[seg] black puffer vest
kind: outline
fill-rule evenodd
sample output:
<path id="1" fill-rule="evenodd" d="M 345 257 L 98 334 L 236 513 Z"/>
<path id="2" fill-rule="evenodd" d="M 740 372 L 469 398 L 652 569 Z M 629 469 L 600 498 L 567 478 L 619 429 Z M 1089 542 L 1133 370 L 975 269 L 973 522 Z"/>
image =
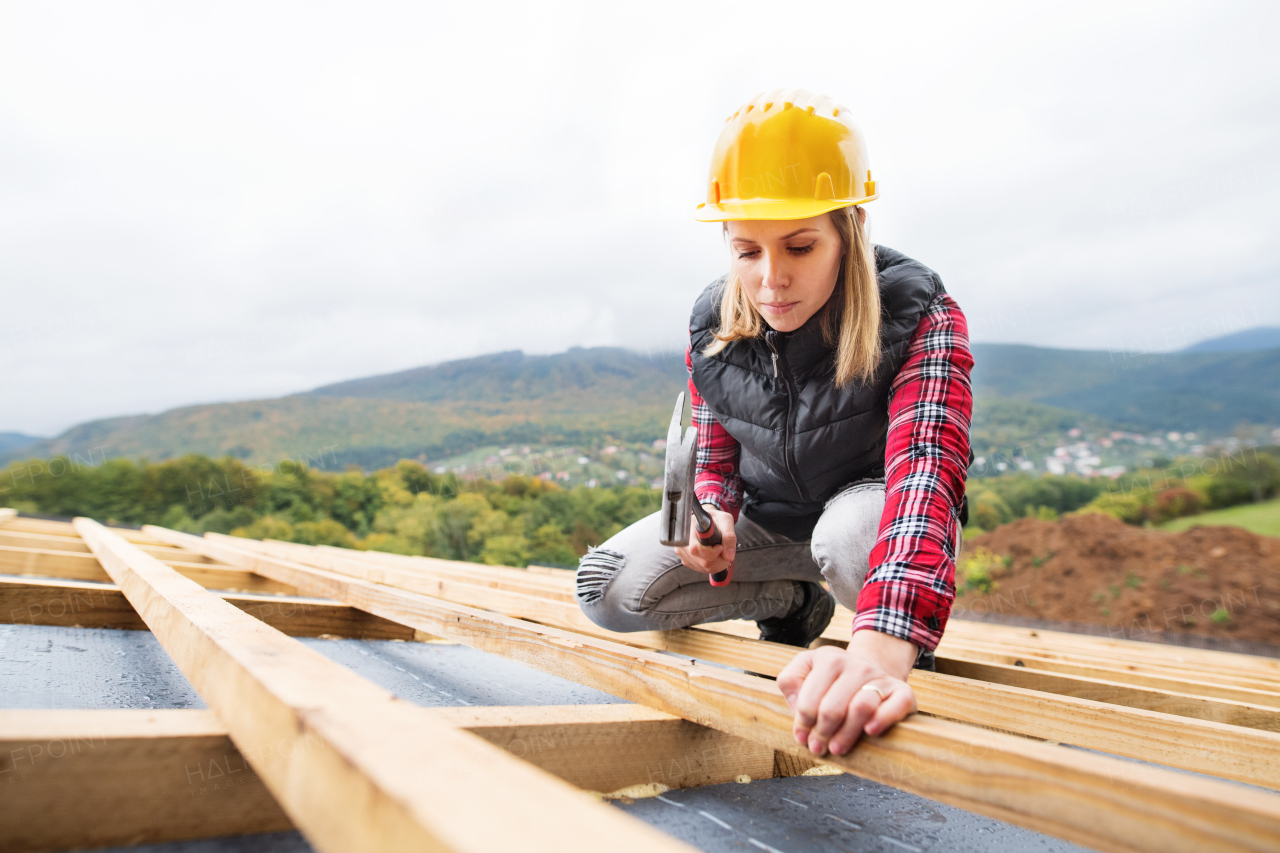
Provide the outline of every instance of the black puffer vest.
<path id="1" fill-rule="evenodd" d="M 767 529 L 795 539 L 809 539 L 826 501 L 847 484 L 866 478 L 884 477 L 889 385 L 906 359 L 910 339 L 930 301 L 945 290 L 937 273 L 893 249 L 874 247 L 882 309 L 881 365 L 873 381 L 835 388 L 834 347 L 822 342 L 821 311 L 792 333 L 767 330 L 756 338 L 733 341 L 712 358 L 702 354 L 719 327 L 722 278 L 706 288 L 695 304 L 690 323 L 693 382 L 720 424 L 741 444 L 740 471 L 745 490 L 742 512 Z"/>

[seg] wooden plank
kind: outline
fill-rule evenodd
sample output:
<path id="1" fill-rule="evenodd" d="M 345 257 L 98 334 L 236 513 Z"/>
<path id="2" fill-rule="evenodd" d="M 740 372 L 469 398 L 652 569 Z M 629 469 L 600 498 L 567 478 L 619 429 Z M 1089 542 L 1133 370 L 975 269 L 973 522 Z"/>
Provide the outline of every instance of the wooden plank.
<path id="1" fill-rule="evenodd" d="M 67 552 L 79 552 L 84 553 L 89 551 L 88 547 L 77 537 L 24 532 L 15 532 L 5 528 L 0 528 L 0 546 L 46 549 Z"/>
<path id="2" fill-rule="evenodd" d="M 1280 832 L 1280 796 L 1153 767 L 1049 745 L 919 715 L 898 724 L 883 737 L 864 739 L 850 755 L 823 759 L 854 774 L 1103 850 L 1272 850 Z M 222 560 L 245 559 L 266 575 L 436 635 L 442 636 L 792 754 L 804 755 L 791 736 L 791 713 L 773 683 L 570 632 L 534 624 L 309 567 L 209 540 L 189 542 L 173 532 L 156 531 L 155 536 L 180 542 Z"/>
<path id="3" fill-rule="evenodd" d="M 8 546 L 0 546 L 0 573 L 6 574 L 29 575 L 97 582 L 108 582 L 110 578 L 93 554 L 89 553 Z M 237 568 L 219 565 L 206 559 L 200 562 L 183 562 L 173 561 L 166 563 L 183 575 L 209 589 L 296 595 L 297 590 L 290 586 Z"/>
<path id="4" fill-rule="evenodd" d="M 146 631 L 147 627 L 116 585 L 45 578 L 20 578 L 0 576 L 0 623 Z M 313 598 L 221 592 L 220 597 L 247 613 L 290 636 L 414 640 L 415 631 L 342 604 Z"/>
<path id="5" fill-rule="evenodd" d="M 555 578 L 514 568 L 482 565 L 369 551 L 355 551 L 328 546 L 315 547 L 271 540 L 259 543 L 254 540 L 241 540 L 253 543 L 247 547 L 287 559 L 299 559 L 299 555 L 307 555 L 307 562 L 321 568 L 328 568 L 323 564 L 330 560 L 349 562 L 354 560 L 389 570 L 395 570 L 412 575 L 465 582 L 473 585 L 536 596 L 547 599 L 575 603 L 573 586 Z"/>
<path id="6" fill-rule="evenodd" d="M 914 672 L 910 680 L 922 713 L 1069 744 L 1274 789 L 1280 789 L 1280 734 L 1232 725 L 1200 720 L 938 673 Z"/>
<path id="7" fill-rule="evenodd" d="M 668 651 L 718 663 L 724 663 L 775 676 L 796 654 L 795 648 L 753 640 L 748 643 L 707 631 L 682 629 L 669 631 L 618 633 L 601 628 L 587 618 L 576 603 L 510 590 L 505 585 L 485 586 L 407 570 L 398 566 L 387 567 L 361 558 L 360 552 L 315 548 L 287 543 L 269 543 L 267 548 L 256 548 L 256 541 L 208 533 L 204 539 L 236 548 L 253 550 L 265 556 L 288 555 L 302 560 L 305 565 L 466 605 L 495 611 L 510 616 L 570 630 L 587 635 L 648 649 Z M 249 560 L 242 567 L 251 568 L 254 564 Z"/>
<path id="8" fill-rule="evenodd" d="M 609 807 L 584 801 L 574 788 L 473 736 L 459 732 L 226 603 L 90 519 L 76 519 L 77 530 L 202 698 L 225 724 L 234 742 L 298 828 L 321 852 L 432 850 L 486 851 L 515 848 L 550 851 L 683 850 L 687 848 Z M 492 820 L 493 802 L 502 803 L 503 821 Z"/>
<path id="9" fill-rule="evenodd" d="M 287 830 L 294 826 L 228 738 L 225 728 L 211 711 L 48 710 L 30 711 L 0 710 L 0 850 L 24 853 L 138 844 Z"/>
<path id="10" fill-rule="evenodd" d="M 1023 648 L 1040 646 L 1065 650 L 1092 650 L 1105 655 L 1112 655 L 1124 660 L 1140 660 L 1165 663 L 1176 666 L 1192 665 L 1209 667 L 1214 670 L 1236 672 L 1241 674 L 1256 673 L 1263 677 L 1275 677 L 1280 674 L 1280 659 L 1203 649 L 1044 630 L 952 619 L 948 624 L 948 633 L 959 638 L 988 639 L 997 638 L 1014 643 Z"/>
<path id="11" fill-rule="evenodd" d="M 617 634 L 603 630 L 587 619 L 576 604 L 421 575 L 398 568 L 386 568 L 331 552 L 322 555 L 298 550 L 307 546 L 293 546 L 288 549 L 273 549 L 324 563 L 329 571 L 469 606 L 495 610 L 503 614 L 643 648 L 660 649 L 712 661 L 732 664 L 763 674 L 776 674 L 796 654 L 790 647 L 750 646 L 707 631 L 692 630 Z M 939 670 L 949 674 L 1170 714 L 1280 732 L 1280 710 L 1232 699 L 1220 699 L 1072 675 L 1044 679 L 1038 671 L 1015 666 L 984 666 L 982 661 L 961 655 L 939 660 Z M 245 549 L 242 539 L 213 534 L 204 538 L 236 549 Z M 749 649 L 752 653 L 749 659 L 742 654 Z"/>
<path id="12" fill-rule="evenodd" d="M 1068 743 L 1275 788 L 1278 775 L 1258 763 L 1260 755 L 1280 759 L 1275 740 L 1269 733 L 1233 729 L 1239 736 L 1210 752 L 1184 745 L 1223 741 L 1220 725 L 1241 718 L 1236 704 L 1211 705 L 1143 691 L 1127 692 L 1123 685 L 1100 684 L 1098 680 L 1046 683 L 1033 673 L 1005 666 L 993 671 L 977 672 L 946 694 L 947 704 L 920 699 L 921 711 L 1040 738 Z M 479 604 L 500 613 L 648 649 L 669 651 L 774 676 L 796 655 L 794 648 L 699 629 L 618 634 L 602 630 L 585 618 L 577 606 L 534 599 L 523 595 L 435 580 L 370 566 L 337 553 L 317 554 L 318 549 L 290 544 L 289 549 L 271 549 L 318 561 L 340 573 L 469 605 Z M 1041 714 L 1046 702 L 1027 703 L 1028 688 L 1056 687 L 1054 695 L 1062 693 L 1066 684 L 1067 695 L 1048 697 L 1049 707 L 1058 707 L 1058 715 Z M 252 546 L 252 541 L 214 535 L 205 538 L 232 546 Z M 1116 725 L 1128 725 L 1141 734 L 1128 738 L 1116 738 Z M 1262 712 L 1263 727 L 1276 724 L 1277 716 Z M 987 716 L 979 720 L 965 709 L 982 707 Z M 958 689 L 970 694 L 957 704 L 950 701 Z M 982 680 L 982 675 L 1002 680 L 999 686 Z M 1156 707 L 1159 720 L 1153 719 L 1145 706 Z M 928 678 L 928 674 L 914 673 L 913 680 Z M 1076 695 L 1092 701 L 1076 702 Z"/>
<path id="13" fill-rule="evenodd" d="M 292 823 L 237 748 L 214 713 L 206 710 L 0 710 L 0 784 L 12 779 L 0 801 L 0 850 L 25 853 L 194 839 L 293 829 Z M 637 705 L 442 708 L 425 711 L 440 721 L 469 732 L 579 787 L 604 793 L 653 782 L 676 788 L 772 776 L 775 753 L 758 745 Z"/>
<path id="14" fill-rule="evenodd" d="M 1045 661 L 1055 661 L 1092 667 L 1113 668 L 1123 672 L 1141 675 L 1208 681 L 1220 685 L 1243 687 L 1274 692 L 1280 690 L 1280 678 L 1256 672 L 1241 674 L 1234 671 L 1191 663 L 1177 664 L 1165 661 L 1132 660 L 1113 653 L 1104 655 L 1091 650 L 1075 650 L 1041 646 L 1024 645 L 996 640 L 992 641 L 961 637 L 945 636 L 943 645 L 957 643 L 965 647 Z"/>
<path id="15" fill-rule="evenodd" d="M 18 516 L 9 527 L 11 530 L 65 536 L 78 538 L 70 521 L 62 521 Z M 127 540 L 136 544 L 160 545 L 164 544 L 147 536 L 139 530 L 121 527 L 109 526 L 111 530 Z"/>
<path id="16" fill-rule="evenodd" d="M 0 526 L 11 523 L 17 516 L 16 510 L 9 508 L 0 508 Z"/>
<path id="17" fill-rule="evenodd" d="M 751 740 L 726 734 L 642 705 L 615 705 L 494 708 L 474 707 L 433 709 L 441 718 L 581 788 L 606 794 L 636 785 L 657 783 L 673 789 L 735 781 L 744 776 L 754 779 L 772 778 L 776 751 Z"/>
<path id="18" fill-rule="evenodd" d="M 938 657 L 936 666 L 937 672 L 978 680 L 1146 710 L 1273 732 L 1280 732 L 1280 709 L 1226 700 L 1141 687 L 1097 679 L 1047 672 L 1020 667 L 955 658 Z"/>
<path id="19" fill-rule="evenodd" d="M 1224 699 L 1280 709 L 1280 692 L 1261 688 L 1224 684 L 1195 673 L 1170 674 L 1146 672 L 1126 667 L 1095 662 L 1046 658 L 999 646 L 945 639 L 938 649 L 938 654 L 948 657 L 987 662 L 1057 673 L 1111 681 L 1154 689 Z"/>

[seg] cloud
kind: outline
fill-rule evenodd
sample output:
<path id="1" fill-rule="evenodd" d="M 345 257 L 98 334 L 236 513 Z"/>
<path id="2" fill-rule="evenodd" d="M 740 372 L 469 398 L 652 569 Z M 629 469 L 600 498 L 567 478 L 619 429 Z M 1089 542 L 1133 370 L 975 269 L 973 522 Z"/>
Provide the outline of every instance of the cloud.
<path id="1" fill-rule="evenodd" d="M 613 5 L 225 4 L 207 8 L 152 4 L 7 4 L 0 41 L 0 276 L 9 328 L 0 339 L 2 428 L 49 434 L 81 420 L 199 402 L 272 396 L 358 376 L 515 347 L 538 353 L 599 344 L 668 350 L 682 347 L 688 307 L 726 262 L 718 228 L 691 220 L 721 120 L 756 91 L 798 85 L 831 94 L 857 113 L 884 197 L 869 207 L 874 237 L 936 268 L 969 316 L 976 339 L 1072 347 L 1129 347 L 1142 336 L 1165 349 L 1246 315 L 1252 324 L 1280 324 L 1276 245 L 1280 76 L 1271 57 L 1278 12 L 1262 4 L 888 4 L 839 4 L 738 3 Z"/>

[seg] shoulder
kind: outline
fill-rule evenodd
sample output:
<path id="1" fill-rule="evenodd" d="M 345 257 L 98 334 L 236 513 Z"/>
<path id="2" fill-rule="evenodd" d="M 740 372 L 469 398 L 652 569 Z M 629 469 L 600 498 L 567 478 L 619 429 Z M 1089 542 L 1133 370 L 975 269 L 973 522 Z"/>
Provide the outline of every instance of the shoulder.
<path id="1" fill-rule="evenodd" d="M 932 300 L 945 291 L 940 276 L 933 270 L 922 263 L 888 247 L 874 245 L 877 275 L 883 311 L 892 317 L 903 313 L 914 314 L 921 313 Z"/>

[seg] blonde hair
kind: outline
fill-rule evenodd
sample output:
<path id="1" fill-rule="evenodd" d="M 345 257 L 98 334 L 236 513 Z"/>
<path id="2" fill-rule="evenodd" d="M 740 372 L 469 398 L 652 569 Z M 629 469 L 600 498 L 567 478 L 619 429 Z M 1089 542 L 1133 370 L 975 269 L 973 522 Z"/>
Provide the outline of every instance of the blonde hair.
<path id="1" fill-rule="evenodd" d="M 829 215 L 842 241 L 844 252 L 835 290 L 820 310 L 820 325 L 825 344 L 837 347 L 835 385 L 842 387 L 855 380 L 866 382 L 873 378 L 880 362 L 881 305 L 872 243 L 853 205 L 832 211 Z M 720 325 L 711 344 L 702 350 L 704 355 L 713 356 L 722 351 L 731 341 L 758 337 L 764 326 L 763 318 L 747 296 L 746 290 L 737 274 L 731 270 L 724 285 L 720 305 Z"/>

